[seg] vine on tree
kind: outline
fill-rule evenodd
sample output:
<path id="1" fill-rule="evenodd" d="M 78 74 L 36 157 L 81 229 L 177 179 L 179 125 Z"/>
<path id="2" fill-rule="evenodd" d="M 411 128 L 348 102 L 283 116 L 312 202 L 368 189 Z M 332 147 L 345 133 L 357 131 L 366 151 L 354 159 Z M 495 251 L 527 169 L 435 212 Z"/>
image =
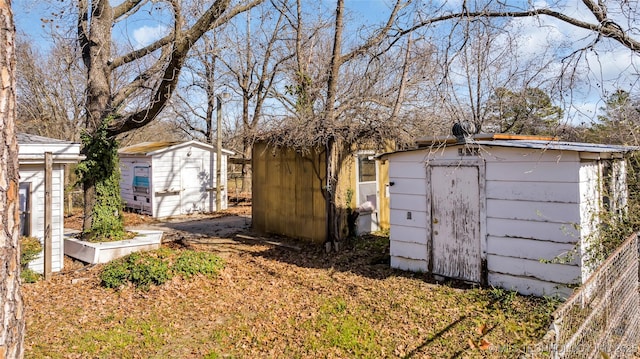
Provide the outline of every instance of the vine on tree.
<path id="1" fill-rule="evenodd" d="M 83 228 L 82 238 L 91 241 L 112 241 L 124 239 L 126 233 L 124 227 L 122 214 L 123 204 L 120 193 L 120 176 L 117 139 L 107 136 L 107 128 L 113 117 L 109 115 L 93 134 L 83 133 L 82 138 L 83 147 L 87 157 L 77 165 L 76 172 L 80 183 L 94 183 L 96 192 L 95 203 L 93 207 L 91 228 Z"/>

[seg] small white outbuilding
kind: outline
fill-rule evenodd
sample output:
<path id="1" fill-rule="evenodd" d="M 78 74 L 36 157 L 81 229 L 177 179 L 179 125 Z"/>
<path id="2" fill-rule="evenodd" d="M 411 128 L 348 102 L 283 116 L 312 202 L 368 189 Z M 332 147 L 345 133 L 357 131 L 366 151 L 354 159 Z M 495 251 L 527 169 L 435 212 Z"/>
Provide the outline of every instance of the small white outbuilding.
<path id="1" fill-rule="evenodd" d="M 589 274 L 581 248 L 585 248 L 589 237 L 597 229 L 598 213 L 606 208 L 610 211 L 623 211 L 627 200 L 625 155 L 636 148 L 609 145 L 563 142 L 531 136 L 491 135 L 476 135 L 474 139 L 460 142 L 453 138 L 418 140 L 419 148 L 382 155 L 380 160 L 389 161 L 390 222 L 390 244 L 391 266 L 404 270 L 428 272 L 438 276 L 517 290 L 523 294 L 568 296 L 573 284 L 581 284 Z M 553 260 L 564 257 L 569 261 Z"/>
<path id="2" fill-rule="evenodd" d="M 51 240 L 51 262 L 49 269 L 53 272 L 62 271 L 64 263 L 64 203 L 65 165 L 75 163 L 82 159 L 80 155 L 80 144 L 51 138 L 22 133 L 17 133 L 19 149 L 18 155 L 20 180 L 19 187 L 20 231 L 22 236 L 30 236 L 39 238 L 44 246 L 45 230 L 46 225 L 50 226 Z M 43 273 L 45 269 L 44 249 L 43 253 L 29 264 L 29 268 L 39 273 Z M 50 158 L 50 172 L 47 176 L 47 167 L 45 163 L 45 157 Z M 50 212 L 50 224 L 44 217 Z M 49 185 L 50 193 L 46 195 L 46 189 Z M 46 203 L 46 198 L 50 198 L 51 204 Z"/>
<path id="3" fill-rule="evenodd" d="M 126 208 L 158 218 L 195 213 L 205 213 L 227 208 L 227 157 L 235 152 L 222 149 L 221 178 L 222 199 L 220 208 L 216 208 L 216 150 L 213 146 L 196 141 L 186 142 L 146 142 L 126 147 L 119 150 L 121 176 L 121 195 Z"/>

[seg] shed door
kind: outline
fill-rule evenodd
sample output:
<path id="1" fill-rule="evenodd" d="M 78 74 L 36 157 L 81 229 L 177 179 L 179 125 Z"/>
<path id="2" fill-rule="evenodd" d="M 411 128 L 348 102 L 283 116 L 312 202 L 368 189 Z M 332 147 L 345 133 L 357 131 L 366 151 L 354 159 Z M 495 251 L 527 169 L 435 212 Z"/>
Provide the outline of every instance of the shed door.
<path id="1" fill-rule="evenodd" d="M 431 166 L 430 171 L 431 188 L 432 264 L 432 274 L 474 282 L 481 282 L 480 208 L 480 195 L 479 168 L 475 166 Z"/>
<path id="2" fill-rule="evenodd" d="M 182 171 L 183 192 L 182 197 L 182 212 L 187 213 L 200 212 L 205 211 L 205 204 L 207 203 L 208 193 L 206 189 L 208 184 L 208 179 L 202 167 L 202 161 L 190 159 L 184 161 L 184 167 Z"/>

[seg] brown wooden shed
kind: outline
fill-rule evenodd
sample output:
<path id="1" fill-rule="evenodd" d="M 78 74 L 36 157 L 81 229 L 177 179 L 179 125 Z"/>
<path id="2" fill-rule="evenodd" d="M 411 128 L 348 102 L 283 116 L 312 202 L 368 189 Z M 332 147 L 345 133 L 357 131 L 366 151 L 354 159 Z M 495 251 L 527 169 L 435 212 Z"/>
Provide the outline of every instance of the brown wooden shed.
<path id="1" fill-rule="evenodd" d="M 287 147 L 273 147 L 265 141 L 254 143 L 252 158 L 252 224 L 254 229 L 260 232 L 282 235 L 318 243 L 324 242 L 327 236 L 326 207 L 324 192 L 326 185 L 326 162 L 324 149 L 311 149 L 300 151 Z M 376 151 L 360 146 L 354 148 L 342 163 L 337 188 L 337 204 L 340 216 L 340 235 L 343 239 L 348 235 L 347 220 L 348 213 L 358 209 L 357 230 L 358 234 L 389 228 L 388 164 L 375 160 Z"/>

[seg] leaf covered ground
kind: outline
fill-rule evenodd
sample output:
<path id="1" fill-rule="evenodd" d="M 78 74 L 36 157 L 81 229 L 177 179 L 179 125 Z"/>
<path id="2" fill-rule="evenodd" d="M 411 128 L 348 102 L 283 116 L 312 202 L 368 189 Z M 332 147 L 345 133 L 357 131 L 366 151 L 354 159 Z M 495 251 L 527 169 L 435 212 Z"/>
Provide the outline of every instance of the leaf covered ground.
<path id="1" fill-rule="evenodd" d="M 451 284 L 437 284 L 425 275 L 408 273 L 389 269 L 387 242 L 384 237 L 368 236 L 337 254 L 327 254 L 318 246 L 303 245 L 280 238 L 261 240 L 226 240 L 199 238 L 191 243 L 188 239 L 165 244 L 174 248 L 216 252 L 225 260 L 224 268 L 216 278 L 195 277 L 188 280 L 177 277 L 162 286 L 145 291 L 129 286 L 116 290 L 101 287 L 98 277 L 102 265 L 84 267 L 68 261 L 66 271 L 46 281 L 23 285 L 27 317 L 26 358 L 319 358 L 382 358 L 517 357 L 544 335 L 549 325 L 549 316 L 558 303 L 552 300 L 519 296 L 505 290 L 472 288 Z"/>

